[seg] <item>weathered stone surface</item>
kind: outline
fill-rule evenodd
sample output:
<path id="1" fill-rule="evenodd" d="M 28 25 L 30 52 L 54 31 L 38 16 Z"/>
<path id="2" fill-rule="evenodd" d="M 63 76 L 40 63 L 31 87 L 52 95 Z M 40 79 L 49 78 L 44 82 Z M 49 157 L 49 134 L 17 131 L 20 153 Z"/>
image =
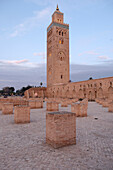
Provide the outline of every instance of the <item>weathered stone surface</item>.
<path id="1" fill-rule="evenodd" d="M 113 102 L 109 103 L 108 111 L 111 112 L 113 112 Z"/>
<path id="2" fill-rule="evenodd" d="M 36 104 L 35 100 L 29 100 L 29 103 L 30 109 L 36 109 Z"/>
<path id="3" fill-rule="evenodd" d="M 28 106 L 15 106 L 14 109 L 14 119 L 15 123 L 30 123 L 30 107 Z"/>
<path id="4" fill-rule="evenodd" d="M 56 102 L 49 102 L 49 100 L 46 104 L 46 110 L 49 111 L 58 111 L 59 109 L 59 104 Z"/>
<path id="5" fill-rule="evenodd" d="M 3 102 L 0 101 L 0 110 L 2 110 L 2 106 Z"/>
<path id="6" fill-rule="evenodd" d="M 42 100 L 38 100 L 34 99 L 36 100 L 29 100 L 29 105 L 31 110 L 32 109 L 43 108 L 43 101 Z"/>
<path id="7" fill-rule="evenodd" d="M 36 108 L 43 108 L 43 101 L 37 101 L 36 99 Z"/>
<path id="8" fill-rule="evenodd" d="M 13 104 L 11 103 L 2 103 L 2 114 L 13 114 Z"/>
<path id="9" fill-rule="evenodd" d="M 76 113 L 76 117 L 86 117 L 87 115 L 88 104 L 87 100 L 85 100 L 79 103 L 73 103 L 71 106 L 71 112 Z"/>
<path id="10" fill-rule="evenodd" d="M 62 100 L 61 103 L 61 107 L 68 107 L 68 105 L 67 100 Z"/>
<path id="11" fill-rule="evenodd" d="M 76 144 L 76 114 L 71 112 L 67 112 L 65 111 L 63 112 L 55 112 L 47 113 L 46 116 L 46 142 L 51 145 L 55 148 L 59 148 L 60 147 L 69 145 L 74 144 Z"/>

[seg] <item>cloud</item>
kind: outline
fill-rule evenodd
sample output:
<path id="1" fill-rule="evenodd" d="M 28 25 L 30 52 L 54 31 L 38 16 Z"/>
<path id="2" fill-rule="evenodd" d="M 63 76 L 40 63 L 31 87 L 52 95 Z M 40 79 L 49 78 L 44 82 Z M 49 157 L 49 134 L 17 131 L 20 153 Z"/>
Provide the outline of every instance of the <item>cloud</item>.
<path id="1" fill-rule="evenodd" d="M 0 89 L 1 89 L 6 86 L 12 86 L 16 88 L 17 89 L 19 89 L 24 86 L 31 85 L 37 86 L 40 85 L 40 82 L 43 82 L 44 85 L 46 85 L 46 66 L 45 64 L 31 63 L 32 66 L 28 66 L 29 64 L 29 62 L 27 66 L 25 65 L 16 65 L 12 64 L 14 65 L 8 64 L 7 65 L 5 64 L 1 66 L 0 64 Z"/>
<path id="2" fill-rule="evenodd" d="M 44 52 L 40 52 L 38 53 L 34 52 L 33 54 L 34 56 L 38 56 L 45 57 L 46 55 L 46 53 Z"/>
<path id="3" fill-rule="evenodd" d="M 24 60 L 0 60 L 0 63 L 5 64 L 19 64 L 28 62 L 28 60 L 26 59 L 22 59 Z"/>
<path id="4" fill-rule="evenodd" d="M 37 86 L 40 85 L 40 82 L 44 82 L 43 83 L 46 87 L 46 64 L 31 63 L 31 65 L 30 66 L 30 62 L 28 62 L 27 65 L 16 64 L 12 64 L 8 63 L 1 66 L 0 64 L 0 88 L 2 88 L 6 86 L 13 86 L 17 89 L 18 89 L 24 86 L 31 85 Z M 73 82 L 87 80 L 90 78 L 88 77 L 92 77 L 95 79 L 107 77 L 112 77 L 113 75 L 113 61 L 112 59 L 109 63 L 109 60 L 105 60 L 102 64 L 95 65 L 91 65 L 71 64 L 70 67 L 70 78 L 72 81 Z"/>
<path id="5" fill-rule="evenodd" d="M 92 78 L 97 79 L 107 77 L 112 77 L 113 75 L 113 61 L 109 62 L 105 62 L 104 64 L 92 65 L 82 65 L 72 64 L 71 67 L 71 78 L 72 82 L 81 81 L 88 80 L 90 76 L 91 77 L 94 77 Z"/>
<path id="6" fill-rule="evenodd" d="M 82 53 L 79 53 L 78 56 L 81 56 L 86 54 L 87 55 L 96 55 L 100 54 L 94 51 L 96 50 L 91 50 L 93 51 L 86 51 Z"/>
<path id="7" fill-rule="evenodd" d="M 103 56 L 98 56 L 99 59 L 106 59 L 104 60 L 109 59 L 111 59 L 107 56 L 101 55 Z"/>
<path id="8" fill-rule="evenodd" d="M 26 70 L 30 68 L 39 68 L 43 63 L 29 62 L 29 60 L 25 59 L 21 60 L 0 60 L 0 67 L 2 67 L 3 69 L 10 68 L 8 69 L 16 68 L 14 69 L 21 68 L 22 70 Z"/>
<path id="9" fill-rule="evenodd" d="M 50 14 L 51 10 L 50 12 L 50 8 L 46 8 L 40 11 L 35 11 L 33 12 L 34 16 L 32 17 L 27 18 L 23 23 L 19 24 L 14 27 L 14 31 L 10 34 L 10 37 L 14 37 L 25 34 L 26 32 L 32 29 L 32 28 L 38 26 L 36 25 L 40 25 L 40 21 L 41 23 L 43 20 L 43 23 L 45 19 L 46 21 L 46 19 Z"/>

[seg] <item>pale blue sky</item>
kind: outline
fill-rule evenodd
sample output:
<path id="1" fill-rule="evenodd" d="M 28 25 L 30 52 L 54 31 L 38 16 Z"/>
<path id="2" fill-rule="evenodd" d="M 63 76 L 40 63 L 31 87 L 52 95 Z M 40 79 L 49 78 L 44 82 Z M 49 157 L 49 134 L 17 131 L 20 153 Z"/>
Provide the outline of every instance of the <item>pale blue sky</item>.
<path id="1" fill-rule="evenodd" d="M 33 85 L 38 85 L 41 80 L 46 84 L 46 27 L 50 24 L 51 20 L 51 14 L 55 11 L 57 3 L 58 3 L 60 11 L 64 13 L 64 19 L 65 23 L 69 23 L 70 29 L 70 64 L 79 65 L 78 74 L 83 71 L 80 70 L 81 66 L 88 66 L 86 65 L 98 66 L 98 68 L 102 67 L 103 69 L 102 73 L 103 73 L 105 67 L 107 67 L 108 74 L 100 74 L 98 69 L 99 76 L 93 74 L 94 78 L 97 78 L 109 76 L 113 76 L 113 70 L 110 69 L 113 65 L 113 0 L 41 0 L 0 0 L 0 88 L 9 85 L 13 85 L 17 88 L 21 88 L 21 86 L 30 84 Z M 40 67 L 42 71 L 41 70 L 40 76 L 43 75 L 42 77 L 39 77 L 38 71 Z M 73 74 L 73 69 L 70 68 L 71 74 Z M 83 80 L 87 77 L 82 77 L 80 80 Z M 73 81 L 78 80 L 75 76 Z M 26 74 L 30 72 L 30 77 Z M 34 75 L 34 83 L 32 81 Z M 42 65 L 44 69 L 43 72 Z M 18 86 L 18 81 L 20 83 Z M 10 71 L 10 75 L 8 74 Z M 24 71 L 24 75 L 22 75 Z"/>

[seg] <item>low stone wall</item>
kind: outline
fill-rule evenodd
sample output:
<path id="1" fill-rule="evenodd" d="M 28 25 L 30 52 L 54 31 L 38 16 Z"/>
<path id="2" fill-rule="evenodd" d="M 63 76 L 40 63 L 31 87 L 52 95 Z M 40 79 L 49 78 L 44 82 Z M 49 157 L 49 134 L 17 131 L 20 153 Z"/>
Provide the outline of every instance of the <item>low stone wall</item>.
<path id="1" fill-rule="evenodd" d="M 28 101 L 25 99 L 21 97 L 9 97 L 7 98 L 0 98 L 0 102 L 7 103 L 13 103 L 14 106 L 23 105 L 28 105 Z"/>
<path id="2" fill-rule="evenodd" d="M 48 102 L 56 102 L 60 104 L 61 103 L 66 103 L 67 101 L 67 105 L 70 104 L 74 103 L 78 101 L 78 98 L 73 99 L 63 98 L 45 98 L 44 100 Z M 65 106 L 64 105 L 64 107 L 65 107 Z M 66 107 L 67 107 L 67 106 L 66 105 Z"/>
<path id="3" fill-rule="evenodd" d="M 69 145 L 76 144 L 76 114 L 71 112 L 50 112 L 52 113 L 47 113 L 46 116 L 46 142 L 55 148 L 57 148 Z"/>
<path id="4" fill-rule="evenodd" d="M 56 102 L 49 102 L 49 100 L 46 104 L 46 111 L 59 111 L 59 104 Z"/>
<path id="5" fill-rule="evenodd" d="M 30 123 L 30 107 L 28 106 L 15 106 L 14 109 L 14 122 L 17 123 Z"/>
<path id="6" fill-rule="evenodd" d="M 2 114 L 13 114 L 13 104 L 11 103 L 2 103 Z"/>

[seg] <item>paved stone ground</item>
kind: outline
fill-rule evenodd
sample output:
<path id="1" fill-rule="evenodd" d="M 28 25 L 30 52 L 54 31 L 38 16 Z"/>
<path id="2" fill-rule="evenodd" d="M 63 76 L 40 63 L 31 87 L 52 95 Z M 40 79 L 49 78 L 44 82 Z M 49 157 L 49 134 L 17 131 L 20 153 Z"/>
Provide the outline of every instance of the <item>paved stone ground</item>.
<path id="1" fill-rule="evenodd" d="M 45 111 L 45 104 L 43 109 L 31 110 L 31 124 L 14 124 L 14 115 L 2 115 L 0 110 L 0 170 L 113 170 L 113 113 L 109 113 L 107 108 L 103 108 L 99 105 L 94 102 L 89 102 L 88 109 L 88 117 L 84 118 L 77 118 L 77 141 L 76 145 L 69 146 L 57 149 L 53 149 L 52 147 L 47 145 L 45 139 L 46 132 Z M 70 105 L 68 108 L 60 108 L 60 110 L 66 110 L 71 111 Z M 95 118 L 99 118 L 96 121 Z"/>

